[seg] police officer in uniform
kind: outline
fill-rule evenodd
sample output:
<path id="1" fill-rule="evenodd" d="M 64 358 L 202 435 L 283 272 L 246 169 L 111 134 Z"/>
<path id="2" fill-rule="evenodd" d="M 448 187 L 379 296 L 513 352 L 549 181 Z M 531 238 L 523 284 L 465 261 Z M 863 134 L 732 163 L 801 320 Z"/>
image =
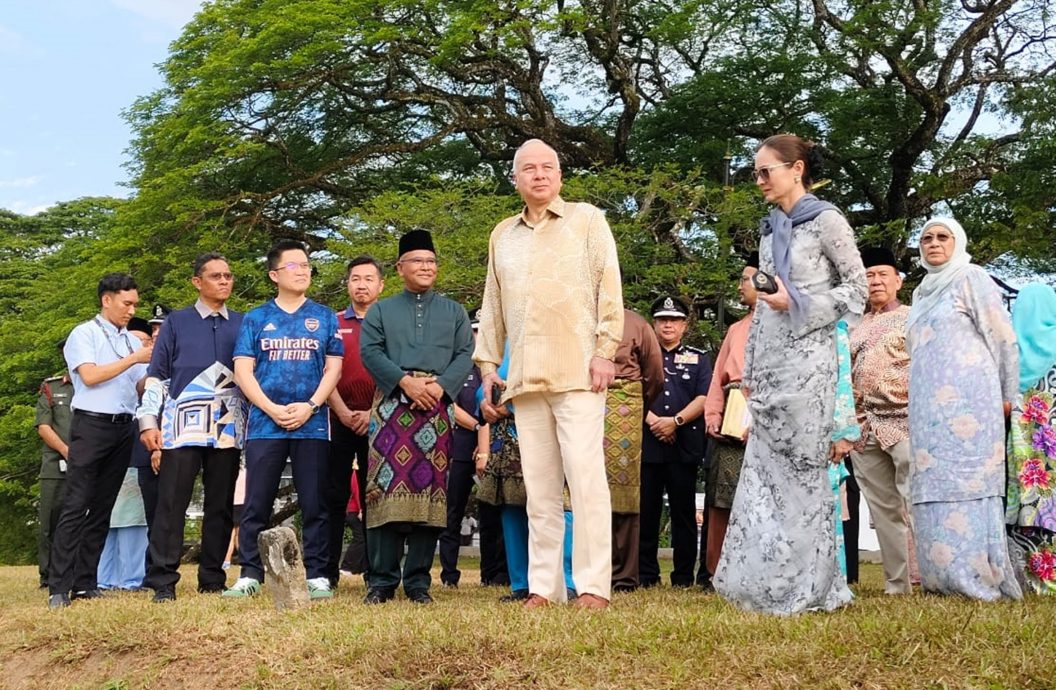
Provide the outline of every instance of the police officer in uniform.
<path id="1" fill-rule="evenodd" d="M 40 487 L 38 522 L 38 564 L 41 588 L 46 588 L 49 570 L 51 542 L 65 490 L 66 466 L 71 416 L 70 402 L 73 394 L 73 385 L 68 373 L 44 379 L 40 387 L 36 410 L 35 426 L 43 442 L 42 462 L 38 478 Z M 65 343 L 64 339 L 59 345 L 60 352 Z"/>
<path id="2" fill-rule="evenodd" d="M 157 337 L 161 327 L 167 317 L 172 312 L 171 308 L 161 304 L 155 304 L 152 309 L 151 314 L 151 318 L 147 321 L 151 328 L 150 335 L 152 340 Z"/>
<path id="3" fill-rule="evenodd" d="M 653 303 L 651 311 L 658 340 L 661 345 L 665 378 L 664 389 L 649 408 L 644 421 L 641 484 L 640 580 L 642 587 L 659 585 L 660 573 L 657 557 L 663 497 L 667 493 L 670 510 L 671 540 L 674 553 L 674 569 L 671 575 L 671 586 L 690 587 L 694 584 L 694 567 L 697 555 L 696 492 L 697 471 L 705 456 L 705 432 L 702 415 L 712 372 L 712 361 L 706 353 L 682 343 L 688 324 L 689 308 L 683 300 L 674 296 L 664 296 Z"/>

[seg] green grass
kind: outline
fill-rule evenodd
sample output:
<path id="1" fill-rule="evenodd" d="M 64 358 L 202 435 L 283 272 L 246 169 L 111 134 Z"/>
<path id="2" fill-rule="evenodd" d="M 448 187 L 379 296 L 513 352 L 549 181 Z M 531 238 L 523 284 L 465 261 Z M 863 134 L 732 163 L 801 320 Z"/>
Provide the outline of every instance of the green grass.
<path id="1" fill-rule="evenodd" d="M 843 611 L 781 619 L 740 612 L 713 594 L 662 588 L 617 596 L 608 612 L 586 612 L 563 606 L 529 612 L 496 602 L 503 589 L 478 587 L 477 563 L 470 561 L 460 590 L 433 589 L 436 605 L 422 608 L 401 600 L 381 606 L 363 606 L 363 581 L 342 582 L 334 599 L 294 613 L 277 614 L 267 597 L 238 601 L 194 593 L 194 568 L 185 568 L 175 604 L 152 605 L 149 593 L 126 593 L 49 613 L 33 567 L 0 567 L 0 686 L 8 688 L 213 688 L 765 688 L 1056 688 L 1056 598 L 1029 597 L 1022 602 L 990 604 L 933 596 L 883 597 L 879 567 L 865 565 L 855 604 Z"/>

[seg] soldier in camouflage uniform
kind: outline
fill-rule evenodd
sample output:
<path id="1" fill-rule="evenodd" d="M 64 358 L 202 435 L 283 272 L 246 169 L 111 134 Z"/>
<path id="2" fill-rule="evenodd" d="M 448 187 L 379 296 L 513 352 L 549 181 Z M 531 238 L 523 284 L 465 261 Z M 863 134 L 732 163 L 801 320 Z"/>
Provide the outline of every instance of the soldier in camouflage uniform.
<path id="1" fill-rule="evenodd" d="M 42 383 L 36 409 L 35 425 L 43 443 L 42 461 L 39 475 L 40 495 L 39 501 L 38 562 L 41 588 L 47 587 L 52 535 L 57 522 L 65 488 L 65 474 L 71 416 L 70 402 L 73 394 L 73 386 L 68 374 L 46 378 Z"/>

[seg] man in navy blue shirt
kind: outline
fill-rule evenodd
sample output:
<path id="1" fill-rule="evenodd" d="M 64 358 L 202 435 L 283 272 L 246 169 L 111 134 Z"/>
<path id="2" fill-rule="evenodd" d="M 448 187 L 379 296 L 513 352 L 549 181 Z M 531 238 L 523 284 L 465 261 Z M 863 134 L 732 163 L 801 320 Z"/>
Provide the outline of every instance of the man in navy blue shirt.
<path id="1" fill-rule="evenodd" d="M 143 399 L 137 413 L 142 444 L 154 454 L 158 481 L 158 501 L 150 534 L 148 569 L 145 585 L 155 590 L 154 602 L 174 601 L 184 534 L 185 515 L 197 475 L 202 472 L 204 495 L 201 552 L 198 571 L 199 592 L 221 592 L 227 579 L 222 567 L 232 528 L 234 491 L 245 434 L 247 406 L 234 378 L 232 353 L 244 316 L 226 307 L 235 279 L 225 258 L 219 253 L 205 253 L 194 259 L 192 283 L 200 296 L 193 306 L 170 313 L 163 321 L 154 346 Z"/>
<path id="2" fill-rule="evenodd" d="M 303 556 L 310 596 L 315 599 L 333 596 L 327 572 L 328 550 L 328 512 L 324 495 L 329 482 L 329 413 L 326 402 L 341 376 L 343 345 L 334 311 L 305 297 L 311 282 L 311 266 L 303 243 L 286 239 L 274 245 L 267 255 L 268 275 L 278 288 L 276 298 L 246 313 L 234 351 L 235 379 L 251 405 L 246 446 L 246 494 L 239 534 L 239 550 L 242 560 L 241 576 L 233 586 L 224 592 L 224 597 L 243 597 L 259 593 L 264 573 L 257 542 L 259 532 L 268 527 L 283 470 L 289 457 L 302 517 Z"/>

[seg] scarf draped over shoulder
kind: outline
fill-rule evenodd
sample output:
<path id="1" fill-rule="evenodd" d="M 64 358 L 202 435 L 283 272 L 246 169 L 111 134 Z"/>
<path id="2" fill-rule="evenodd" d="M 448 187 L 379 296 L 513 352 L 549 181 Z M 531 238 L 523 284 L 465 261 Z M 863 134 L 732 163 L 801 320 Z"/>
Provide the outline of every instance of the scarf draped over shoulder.
<path id="1" fill-rule="evenodd" d="M 792 321 L 798 327 L 806 317 L 806 303 L 809 297 L 802 294 L 790 279 L 792 232 L 794 227 L 812 220 L 825 211 L 832 210 L 842 213 L 837 207 L 830 203 L 818 199 L 815 195 L 808 193 L 800 198 L 787 215 L 779 206 L 775 206 L 768 215 L 762 219 L 760 227 L 761 237 L 773 234 L 772 247 L 775 270 L 788 293 L 790 302 L 789 310 Z"/>

